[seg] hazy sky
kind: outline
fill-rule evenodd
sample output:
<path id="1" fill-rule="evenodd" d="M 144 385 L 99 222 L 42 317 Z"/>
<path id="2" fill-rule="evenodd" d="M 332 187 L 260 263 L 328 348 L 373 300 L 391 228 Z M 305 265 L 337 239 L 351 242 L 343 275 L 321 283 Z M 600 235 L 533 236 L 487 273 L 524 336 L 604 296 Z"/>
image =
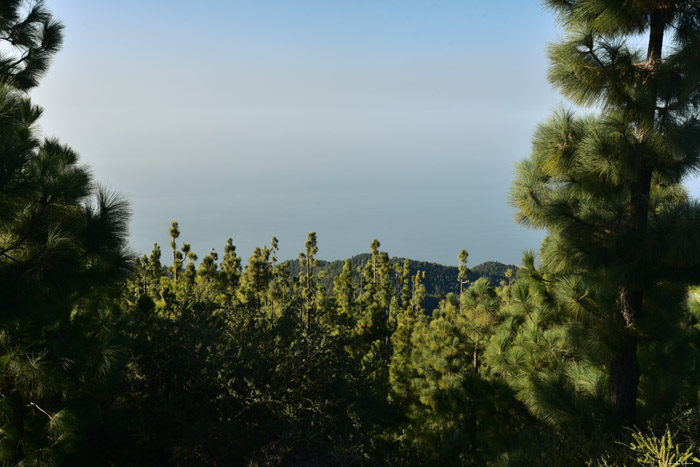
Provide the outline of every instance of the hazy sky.
<path id="1" fill-rule="evenodd" d="M 179 220 L 182 241 L 188 241 L 202 258 L 213 246 L 220 252 L 230 236 L 244 257 L 277 235 L 283 259 L 296 257 L 309 230 L 318 232 L 321 259 L 340 259 L 365 251 L 376 236 L 389 254 L 456 265 L 458 250 L 467 248 L 472 265 L 488 260 L 519 263 L 523 249 L 538 247 L 543 234 L 516 226 L 507 198 L 514 162 L 528 156 L 532 131 L 561 100 L 546 81 L 546 43 L 558 37 L 553 15 L 535 1 L 351 0 L 141 1 L 47 0 L 47 6 L 65 25 L 65 44 L 33 98 L 46 109 L 41 123 L 45 136 L 56 136 L 79 152 L 99 181 L 124 194 L 132 203 L 131 242 L 134 251 L 147 254 L 155 241 L 167 250 L 169 222 Z"/>

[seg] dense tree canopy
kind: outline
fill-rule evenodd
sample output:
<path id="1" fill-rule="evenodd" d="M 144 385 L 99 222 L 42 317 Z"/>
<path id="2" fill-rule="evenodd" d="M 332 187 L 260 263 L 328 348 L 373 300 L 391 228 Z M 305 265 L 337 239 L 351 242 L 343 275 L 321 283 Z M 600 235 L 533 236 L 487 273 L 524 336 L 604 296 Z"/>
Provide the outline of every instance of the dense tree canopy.
<path id="1" fill-rule="evenodd" d="M 700 435 L 700 208 L 680 183 L 700 167 L 700 5 L 694 1 L 547 0 L 565 29 L 565 38 L 550 47 L 552 83 L 577 105 L 593 107 L 590 115 L 562 109 L 536 129 L 531 157 L 519 164 L 511 195 L 520 223 L 548 230 L 538 257 L 527 251 L 520 267 L 492 262 L 467 268 L 468 250 L 459 250 L 454 267 L 390 257 L 376 238 L 365 253 L 343 261 L 320 262 L 316 232 L 309 234 L 297 261 L 279 262 L 279 239 L 255 249 L 245 264 L 231 238 L 222 249 L 199 257 L 176 221 L 169 226 L 170 251 L 156 244 L 150 253 L 134 259 L 127 249 L 127 202 L 97 185 L 72 149 L 54 139 L 41 139 L 36 126 L 42 112 L 28 97 L 61 44 L 62 28 L 38 1 L 14 1 L 0 5 L 0 188 L 0 465 L 342 465 L 464 465 L 468 466 L 669 465 L 676 462 L 700 462 L 693 453 Z M 647 42 L 644 50 L 635 49 L 640 36 Z"/>

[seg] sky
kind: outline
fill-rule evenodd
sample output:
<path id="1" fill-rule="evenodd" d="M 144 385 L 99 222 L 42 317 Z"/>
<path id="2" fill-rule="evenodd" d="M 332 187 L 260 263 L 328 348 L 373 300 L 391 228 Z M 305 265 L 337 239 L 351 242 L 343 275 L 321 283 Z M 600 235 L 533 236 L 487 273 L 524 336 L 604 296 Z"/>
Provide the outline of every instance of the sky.
<path id="1" fill-rule="evenodd" d="M 414 0 L 336 0 L 142 1 L 46 0 L 47 8 L 65 24 L 65 43 L 32 99 L 46 109 L 40 125 L 44 136 L 55 136 L 76 150 L 99 182 L 122 194 L 131 202 L 130 244 L 137 254 L 149 253 L 155 241 L 168 250 L 168 229 L 173 219 L 180 223 L 181 237 L 201 258 L 214 247 L 219 253 L 230 236 L 244 258 L 277 235 L 282 259 L 297 258 L 308 232 L 317 231 L 320 259 L 342 259 L 368 250 L 372 239 L 378 238 L 389 255 L 456 265 L 459 249 L 468 249 L 470 266 L 491 260 L 519 264 L 524 249 L 537 249 L 544 234 L 515 225 L 507 197 L 516 161 L 528 157 L 534 129 L 562 100 L 547 82 L 546 44 L 559 36 L 554 16 L 536 1 Z"/>

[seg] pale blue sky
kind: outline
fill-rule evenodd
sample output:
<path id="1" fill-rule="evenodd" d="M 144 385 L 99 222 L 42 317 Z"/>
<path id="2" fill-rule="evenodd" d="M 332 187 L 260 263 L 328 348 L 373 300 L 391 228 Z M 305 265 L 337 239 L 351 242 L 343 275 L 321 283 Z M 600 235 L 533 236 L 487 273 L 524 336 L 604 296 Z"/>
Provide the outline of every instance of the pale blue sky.
<path id="1" fill-rule="evenodd" d="M 169 222 L 179 220 L 183 239 L 202 257 L 214 246 L 220 253 L 230 236 L 244 257 L 257 245 L 268 244 L 272 234 L 280 238 L 281 258 L 296 258 L 309 231 L 318 232 L 321 259 L 340 259 L 368 250 L 375 236 L 390 255 L 454 264 L 461 247 L 470 251 L 470 265 L 489 260 L 518 263 L 523 249 L 538 248 L 542 233 L 516 226 L 506 200 L 515 162 L 529 155 L 531 133 L 560 100 L 546 81 L 545 43 L 558 37 L 553 16 L 534 1 L 401 1 L 397 0 L 333 1 L 127 1 L 47 0 L 47 6 L 66 26 L 64 47 L 33 97 L 46 111 L 42 121 L 43 132 L 75 147 L 100 181 L 125 195 L 132 202 L 131 245 L 139 253 L 149 252 L 154 241 L 167 250 Z"/>

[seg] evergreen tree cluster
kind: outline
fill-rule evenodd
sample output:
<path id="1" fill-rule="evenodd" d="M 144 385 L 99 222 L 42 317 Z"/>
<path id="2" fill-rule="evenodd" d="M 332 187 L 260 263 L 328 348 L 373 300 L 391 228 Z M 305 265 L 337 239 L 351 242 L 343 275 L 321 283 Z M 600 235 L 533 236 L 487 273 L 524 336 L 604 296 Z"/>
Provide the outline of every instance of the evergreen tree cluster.
<path id="1" fill-rule="evenodd" d="M 695 1 L 547 0 L 567 32 L 561 41 L 550 46 L 550 79 L 575 105 L 592 107 L 590 115 L 560 109 L 535 132 L 532 156 L 518 165 L 510 196 L 521 224 L 548 230 L 538 256 L 528 250 L 519 268 L 487 263 L 469 270 L 467 250 L 457 251 L 455 268 L 390 257 L 374 239 L 368 253 L 340 262 L 320 262 L 316 232 L 310 232 L 297 261 L 279 262 L 279 239 L 255 249 L 246 264 L 230 238 L 220 253 L 214 250 L 199 258 L 176 222 L 171 223 L 169 251 L 155 245 L 151 253 L 137 258 L 127 248 L 128 203 L 98 185 L 72 149 L 54 139 L 41 139 L 36 126 L 42 111 L 28 97 L 61 44 L 62 28 L 38 1 L 9 0 L 0 4 L 0 361 L 0 464 L 13 466 L 104 465 L 460 465 L 471 466 L 666 465 L 697 461 L 700 427 L 700 207 L 680 185 L 685 176 L 700 169 L 700 4 Z"/>
<path id="2" fill-rule="evenodd" d="M 427 293 L 424 303 L 425 308 L 430 312 L 437 307 L 440 300 L 446 297 L 447 293 L 458 293 L 460 289 L 460 280 L 463 285 L 467 283 L 464 278 L 457 277 L 460 269 L 456 266 L 447 266 L 432 262 L 409 260 L 410 267 L 415 270 L 425 271 L 426 275 L 424 283 Z M 519 267 L 515 265 L 507 265 L 494 261 L 488 261 L 468 269 L 467 282 L 473 282 L 482 277 L 488 278 L 493 284 L 497 285 L 511 277 Z M 345 260 L 328 261 L 318 260 L 317 275 L 317 284 L 328 292 L 332 291 L 335 278 L 340 275 L 344 267 Z M 362 253 L 349 258 L 354 280 L 359 280 L 363 266 L 371 257 L 371 253 Z M 300 272 L 299 261 L 292 260 L 287 262 L 290 274 L 295 275 Z M 402 268 L 406 258 L 392 257 L 391 262 L 395 268 Z"/>

